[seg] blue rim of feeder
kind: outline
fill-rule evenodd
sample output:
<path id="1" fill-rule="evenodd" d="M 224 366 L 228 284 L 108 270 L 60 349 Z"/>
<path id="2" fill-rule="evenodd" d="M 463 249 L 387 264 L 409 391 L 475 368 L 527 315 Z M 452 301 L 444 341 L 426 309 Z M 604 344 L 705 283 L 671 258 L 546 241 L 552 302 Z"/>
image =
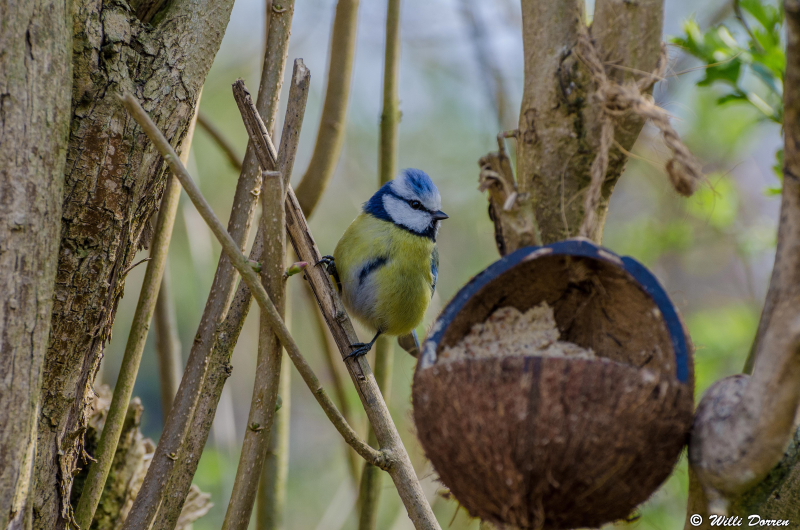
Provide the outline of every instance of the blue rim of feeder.
<path id="1" fill-rule="evenodd" d="M 434 331 L 425 341 L 420 362 L 423 369 L 436 363 L 436 348 L 442 340 L 447 329 L 471 298 L 499 276 L 526 261 L 540 257 L 562 255 L 591 258 L 609 263 L 626 271 L 651 298 L 655 302 L 663 317 L 671 338 L 676 362 L 676 377 L 682 383 L 689 383 L 689 348 L 679 315 L 661 283 L 643 264 L 631 257 L 621 257 L 609 250 L 598 246 L 585 238 L 562 241 L 539 247 L 524 247 L 498 260 L 476 276 L 460 290 L 439 316 L 433 326 Z"/>

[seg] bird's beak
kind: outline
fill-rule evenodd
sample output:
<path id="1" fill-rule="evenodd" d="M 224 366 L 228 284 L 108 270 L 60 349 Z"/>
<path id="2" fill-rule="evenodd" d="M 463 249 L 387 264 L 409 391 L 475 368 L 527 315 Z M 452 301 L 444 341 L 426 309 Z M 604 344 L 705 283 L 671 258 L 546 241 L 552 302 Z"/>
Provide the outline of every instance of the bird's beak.
<path id="1" fill-rule="evenodd" d="M 433 213 L 433 219 L 436 220 L 442 220 L 450 218 L 447 214 L 440 210 Z"/>

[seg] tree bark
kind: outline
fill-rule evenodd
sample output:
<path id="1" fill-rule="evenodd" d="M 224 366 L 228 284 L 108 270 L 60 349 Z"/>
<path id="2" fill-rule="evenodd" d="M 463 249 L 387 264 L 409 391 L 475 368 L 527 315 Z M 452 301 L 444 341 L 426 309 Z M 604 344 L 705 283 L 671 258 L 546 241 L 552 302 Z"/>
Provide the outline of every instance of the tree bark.
<path id="1" fill-rule="evenodd" d="M 74 4 L 72 110 L 63 198 L 63 219 L 49 347 L 45 358 L 42 402 L 35 467 L 35 529 L 63 528 L 70 515 L 69 497 L 73 473 L 79 462 L 93 382 L 124 286 L 125 274 L 137 250 L 147 244 L 149 223 L 166 183 L 164 162 L 115 97 L 122 91 L 134 92 L 142 99 L 172 143 L 180 149 L 201 88 L 223 36 L 233 4 L 232 0 L 177 0 L 161 13 L 156 28 L 137 20 L 126 4 L 105 0 L 80 0 Z"/>
<path id="2" fill-rule="evenodd" d="M 61 200 L 70 114 L 71 48 L 71 15 L 68 2 L 53 0 L 35 0 L 26 2 L 0 2 L 0 160 L 0 324 L 0 488 L 0 529 L 29 528 L 32 521 L 31 496 L 36 445 L 42 369 L 49 334 L 61 217 Z"/>
<path id="3" fill-rule="evenodd" d="M 757 335 L 753 375 L 736 375 L 716 383 L 702 399 L 700 409 L 715 407 L 714 400 L 728 407 L 715 417 L 697 416 L 690 443 L 690 492 L 686 528 L 694 528 L 688 517 L 699 513 L 703 518 L 702 528 L 710 528 L 708 515 L 723 511 L 744 517 L 755 513 L 766 519 L 790 519 L 794 525 L 800 518 L 800 436 L 794 421 L 800 394 L 797 387 L 800 376 L 800 0 L 785 1 L 787 30 L 787 61 L 784 92 L 785 117 L 784 126 L 785 144 L 784 179 L 775 263 Z"/>
<path id="4" fill-rule="evenodd" d="M 523 0 L 522 7 L 525 79 L 517 139 L 518 153 L 516 210 L 520 216 L 534 219 L 544 244 L 576 236 L 584 218 L 583 195 L 590 184 L 590 168 L 598 150 L 603 120 L 599 105 L 593 100 L 595 88 L 588 70 L 574 52 L 578 37 L 579 24 L 584 24 L 583 3 L 576 0 L 561 2 Z M 637 2 L 622 0 L 598 0 L 590 35 L 602 59 L 606 64 L 609 77 L 619 83 L 633 79 L 632 71 L 647 72 L 654 70 L 660 57 L 663 19 L 663 0 L 645 0 Z M 593 239 L 600 241 L 609 198 L 628 157 L 619 149 L 611 148 L 608 169 L 597 214 L 600 221 Z M 631 149 L 645 121 L 632 114 L 617 124 L 615 139 L 626 150 Z M 534 233 L 509 239 L 506 253 L 535 241 Z M 503 217 L 502 208 L 495 207 L 494 216 Z"/>

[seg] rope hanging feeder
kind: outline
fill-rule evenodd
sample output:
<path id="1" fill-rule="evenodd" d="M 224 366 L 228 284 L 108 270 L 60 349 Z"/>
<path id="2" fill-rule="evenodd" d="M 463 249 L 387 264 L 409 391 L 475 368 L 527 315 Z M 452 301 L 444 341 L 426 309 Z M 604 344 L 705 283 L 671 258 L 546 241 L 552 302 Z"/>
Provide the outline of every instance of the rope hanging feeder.
<path id="1" fill-rule="evenodd" d="M 462 288 L 437 319 L 423 345 L 413 385 L 414 415 L 419 439 L 444 484 L 474 517 L 526 529 L 594 527 L 626 517 L 669 476 L 684 446 L 693 417 L 693 349 L 677 311 L 657 279 L 635 259 L 619 256 L 582 238 L 540 247 L 525 247 L 497 261 Z M 533 346 L 510 332 L 493 343 L 472 342 L 467 357 L 455 359 L 446 356 L 485 330 L 496 316 L 543 310 L 543 301 L 550 307 L 560 340 L 572 343 L 566 347 L 591 349 L 592 356 L 520 354 Z M 553 348 L 552 336 L 534 348 Z"/>

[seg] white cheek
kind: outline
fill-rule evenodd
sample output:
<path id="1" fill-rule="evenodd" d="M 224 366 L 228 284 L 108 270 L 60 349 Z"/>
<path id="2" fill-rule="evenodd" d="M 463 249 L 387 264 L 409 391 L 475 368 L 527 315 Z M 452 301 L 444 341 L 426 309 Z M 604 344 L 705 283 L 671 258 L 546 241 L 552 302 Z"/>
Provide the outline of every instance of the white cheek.
<path id="1" fill-rule="evenodd" d="M 389 195 L 384 195 L 383 200 L 384 208 L 394 222 L 416 232 L 423 232 L 428 228 L 430 221 L 429 215 L 425 213 L 411 208 L 407 203 Z"/>

